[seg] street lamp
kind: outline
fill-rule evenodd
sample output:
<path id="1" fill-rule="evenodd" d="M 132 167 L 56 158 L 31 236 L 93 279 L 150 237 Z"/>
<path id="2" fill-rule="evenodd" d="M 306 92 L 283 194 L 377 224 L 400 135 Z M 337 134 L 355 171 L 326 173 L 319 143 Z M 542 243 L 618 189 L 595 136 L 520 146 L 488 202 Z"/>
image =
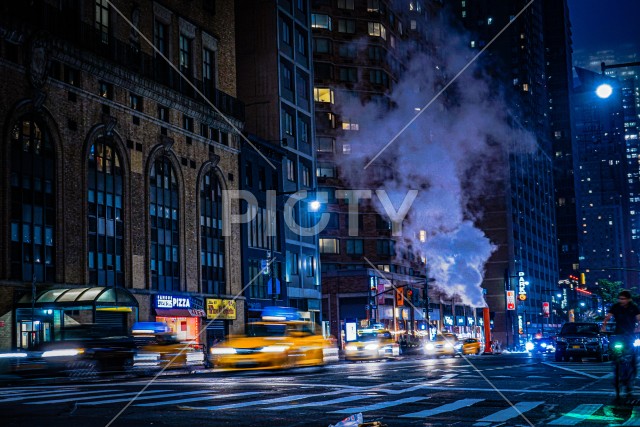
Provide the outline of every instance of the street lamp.
<path id="1" fill-rule="evenodd" d="M 599 98 L 604 99 L 606 99 L 610 97 L 613 92 L 613 90 L 612 86 L 606 83 L 602 83 L 604 84 L 599 85 L 596 90 L 596 94 Z"/>

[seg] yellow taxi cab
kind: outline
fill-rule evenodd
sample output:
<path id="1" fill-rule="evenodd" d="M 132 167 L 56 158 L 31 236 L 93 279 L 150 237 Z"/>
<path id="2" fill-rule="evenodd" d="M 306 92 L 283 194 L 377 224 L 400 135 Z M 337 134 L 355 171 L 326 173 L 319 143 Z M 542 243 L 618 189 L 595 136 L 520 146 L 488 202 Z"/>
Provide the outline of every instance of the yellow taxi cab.
<path id="1" fill-rule="evenodd" d="M 454 347 L 457 353 L 465 355 L 476 354 L 480 354 L 482 350 L 480 341 L 476 339 L 472 338 L 467 338 L 460 342 Z"/>
<path id="2" fill-rule="evenodd" d="M 138 370 L 179 369 L 187 369 L 191 366 L 197 363 L 202 363 L 204 359 L 204 355 L 203 351 L 197 349 L 198 346 L 190 343 L 180 342 L 176 334 L 171 332 L 167 325 L 156 322 L 137 322 L 133 329 L 132 333 L 138 349 L 134 359 L 134 369 Z"/>
<path id="3" fill-rule="evenodd" d="M 395 342 L 390 331 L 383 329 L 362 329 L 357 331 L 357 340 L 348 343 L 345 347 L 345 359 L 350 361 L 367 360 L 373 360 L 387 358 L 393 358 L 399 356 L 400 352 L 400 348 L 399 344 Z"/>
<path id="4" fill-rule="evenodd" d="M 456 335 L 452 334 L 445 333 L 436 335 L 435 340 L 426 343 L 424 347 L 425 354 L 428 356 L 437 356 L 446 355 L 455 356 L 456 352 L 455 347 L 458 343 Z"/>
<path id="5" fill-rule="evenodd" d="M 212 364 L 216 368 L 228 370 L 249 370 L 286 369 L 296 367 L 323 366 L 325 362 L 324 351 L 332 346 L 331 341 L 314 331 L 314 325 L 308 321 L 294 320 L 296 316 L 267 316 L 263 315 L 263 321 L 248 323 L 245 336 L 231 337 L 228 341 L 210 348 L 210 356 Z"/>

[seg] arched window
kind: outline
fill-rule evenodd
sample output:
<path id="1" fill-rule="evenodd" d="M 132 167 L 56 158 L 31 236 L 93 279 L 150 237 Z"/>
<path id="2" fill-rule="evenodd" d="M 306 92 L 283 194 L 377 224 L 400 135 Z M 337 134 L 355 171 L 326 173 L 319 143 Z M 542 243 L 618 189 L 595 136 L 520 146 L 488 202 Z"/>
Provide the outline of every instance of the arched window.
<path id="1" fill-rule="evenodd" d="M 55 197 L 55 151 L 48 132 L 32 119 L 25 117 L 14 125 L 11 132 L 10 165 L 10 198 L 9 202 L 11 237 L 10 254 L 10 277 L 15 280 L 32 281 L 34 277 L 37 282 L 53 282 L 55 278 L 55 259 L 54 242 L 56 218 L 55 209 L 56 204 Z"/>
<path id="2" fill-rule="evenodd" d="M 201 276 L 202 292 L 207 293 L 219 294 L 225 292 L 225 242 L 223 234 L 222 205 L 222 196 L 220 184 L 214 172 L 210 170 L 202 179 L 200 193 L 200 229 L 201 251 Z"/>
<path id="3" fill-rule="evenodd" d="M 111 143 L 101 137 L 90 148 L 88 163 L 88 211 L 87 215 L 88 227 L 88 257 L 89 283 L 101 286 L 124 286 L 123 238 L 124 234 L 123 209 L 123 184 L 121 162 Z"/>
<path id="4" fill-rule="evenodd" d="M 150 176 L 150 212 L 151 234 L 151 262 L 150 266 L 152 281 L 152 288 L 159 290 L 179 290 L 180 269 L 179 248 L 179 197 L 177 179 L 170 161 L 165 157 L 159 157 L 152 166 Z"/>

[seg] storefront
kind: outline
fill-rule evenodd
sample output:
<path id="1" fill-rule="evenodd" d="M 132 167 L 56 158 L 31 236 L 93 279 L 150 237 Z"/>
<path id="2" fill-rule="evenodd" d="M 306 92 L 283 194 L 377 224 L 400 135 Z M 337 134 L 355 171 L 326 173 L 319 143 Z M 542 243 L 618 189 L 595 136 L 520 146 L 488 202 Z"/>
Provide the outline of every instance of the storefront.
<path id="1" fill-rule="evenodd" d="M 28 349 L 33 348 L 41 343 L 59 340 L 64 334 L 64 329 L 83 324 L 97 324 L 103 326 L 104 330 L 114 334 L 127 334 L 129 327 L 138 319 L 138 303 L 131 293 L 124 288 L 102 287 L 84 287 L 80 288 L 53 289 L 40 292 L 33 300 L 31 295 L 25 295 L 16 303 L 15 346 L 19 349 Z"/>
<path id="2" fill-rule="evenodd" d="M 187 295 L 163 294 L 158 294 L 153 297 L 154 301 L 153 305 L 156 317 L 155 321 L 166 323 L 172 332 L 176 334 L 179 341 L 192 341 L 197 344 L 201 344 L 200 331 L 203 325 L 202 320 L 206 315 L 201 298 Z"/>
<path id="3" fill-rule="evenodd" d="M 207 346 L 210 346 L 226 339 L 229 331 L 229 322 L 237 319 L 237 305 L 235 300 L 231 299 L 222 299 L 206 298 L 206 318 L 207 326 L 206 330 Z"/>

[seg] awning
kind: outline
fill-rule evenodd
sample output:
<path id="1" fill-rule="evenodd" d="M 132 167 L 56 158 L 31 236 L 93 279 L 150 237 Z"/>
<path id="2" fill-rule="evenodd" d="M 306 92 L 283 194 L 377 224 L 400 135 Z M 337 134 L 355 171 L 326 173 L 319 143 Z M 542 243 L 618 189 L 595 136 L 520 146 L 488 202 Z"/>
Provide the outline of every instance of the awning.
<path id="1" fill-rule="evenodd" d="M 134 296 L 125 288 L 105 287 L 82 287 L 80 288 L 70 288 L 54 289 L 42 291 L 37 295 L 34 306 L 35 308 L 44 309 L 58 309 L 63 308 L 72 309 L 76 309 L 80 307 L 91 307 L 96 309 L 128 307 L 138 307 L 138 303 Z M 24 308 L 28 308 L 32 307 L 32 299 L 30 294 L 26 294 L 17 302 L 17 307 Z"/>
<path id="2" fill-rule="evenodd" d="M 206 317 L 206 312 L 202 309 L 196 309 L 178 308 L 166 309 L 158 308 L 154 308 L 156 316 L 163 317 Z"/>

